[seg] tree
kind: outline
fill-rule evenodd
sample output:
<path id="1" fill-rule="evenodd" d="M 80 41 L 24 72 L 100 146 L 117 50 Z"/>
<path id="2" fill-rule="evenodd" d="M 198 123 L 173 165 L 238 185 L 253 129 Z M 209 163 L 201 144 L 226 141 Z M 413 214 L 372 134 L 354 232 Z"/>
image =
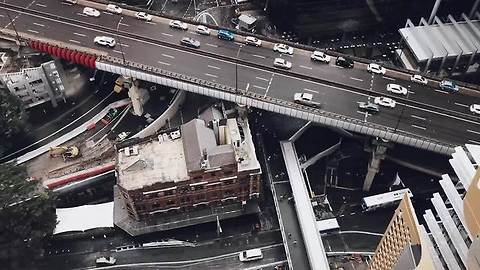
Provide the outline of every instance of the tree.
<path id="1" fill-rule="evenodd" d="M 27 116 L 22 103 L 17 97 L 10 93 L 8 89 L 0 89 L 0 129 L 2 132 L 2 141 L 0 144 L 0 158 L 5 151 L 10 147 L 10 139 L 14 136 L 25 130 L 27 124 L 26 120 Z"/>
<path id="2" fill-rule="evenodd" d="M 56 225 L 56 218 L 55 207 L 52 193 L 43 189 L 43 188 L 37 181 L 26 181 L 27 174 L 25 168 L 20 166 L 15 166 L 11 164 L 2 164 L 0 167 L 0 263 L 2 269 L 33 269 L 34 259 L 42 256 L 42 249 L 45 237 L 51 235 Z"/>

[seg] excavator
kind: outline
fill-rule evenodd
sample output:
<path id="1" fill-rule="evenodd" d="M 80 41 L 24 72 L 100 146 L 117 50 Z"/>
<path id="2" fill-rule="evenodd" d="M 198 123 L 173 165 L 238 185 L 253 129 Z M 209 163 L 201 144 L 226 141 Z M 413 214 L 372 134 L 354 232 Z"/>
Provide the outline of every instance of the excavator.
<path id="1" fill-rule="evenodd" d="M 56 147 L 51 147 L 49 151 L 50 157 L 52 158 L 59 157 L 61 156 L 64 160 L 65 161 L 72 159 L 74 159 L 78 157 L 80 153 L 79 148 L 76 146 L 58 146 Z"/>

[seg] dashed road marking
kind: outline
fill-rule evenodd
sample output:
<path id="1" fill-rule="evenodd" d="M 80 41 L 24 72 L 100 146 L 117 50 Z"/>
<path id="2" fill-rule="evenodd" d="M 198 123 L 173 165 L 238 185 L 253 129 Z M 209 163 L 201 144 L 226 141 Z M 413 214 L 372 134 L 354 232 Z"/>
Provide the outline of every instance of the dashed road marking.
<path id="1" fill-rule="evenodd" d="M 121 25 L 128 27 L 131 26 L 129 24 L 121 23 L 118 24 Z"/>
<path id="2" fill-rule="evenodd" d="M 468 108 L 469 106 L 465 104 L 455 102 L 454 104 L 459 106 L 466 107 Z"/>
<path id="3" fill-rule="evenodd" d="M 306 69 L 312 70 L 312 68 L 307 66 L 300 65 L 299 67 Z"/>
<path id="4" fill-rule="evenodd" d="M 253 85 L 254 88 L 256 88 L 264 90 L 266 89 L 266 87 L 256 86 L 258 85 Z"/>
<path id="5" fill-rule="evenodd" d="M 153 25 L 157 25 L 156 24 L 155 22 L 146 21 L 145 23 Z"/>
<path id="6" fill-rule="evenodd" d="M 74 32 L 73 34 L 78 36 L 85 37 L 87 36 L 84 34 Z"/>
<path id="7" fill-rule="evenodd" d="M 217 78 L 219 77 L 216 75 L 211 74 L 207 73 L 205 73 L 205 75 L 210 77 Z"/>
<path id="8" fill-rule="evenodd" d="M 480 142 L 478 141 L 472 140 L 468 140 L 469 142 L 480 145 Z"/>
<path id="9" fill-rule="evenodd" d="M 70 39 L 69 42 L 80 44 L 82 43 L 79 41 Z"/>
<path id="10" fill-rule="evenodd" d="M 28 29 L 27 31 L 33 33 L 38 34 L 39 32 L 35 30 Z"/>
<path id="11" fill-rule="evenodd" d="M 210 68 L 220 70 L 221 68 L 214 66 L 210 65 L 206 65 Z"/>
<path id="12" fill-rule="evenodd" d="M 161 54 L 162 56 L 173 59 L 176 57 L 170 55 L 164 54 Z"/>
<path id="13" fill-rule="evenodd" d="M 263 56 L 254 54 L 252 56 L 259 58 L 265 59 L 267 57 Z"/>
<path id="14" fill-rule="evenodd" d="M 161 62 L 163 61 L 158 61 L 159 64 L 165 65 L 169 66 L 170 64 L 171 63 Z"/>
<path id="15" fill-rule="evenodd" d="M 32 23 L 37 26 L 44 27 L 45 25 L 38 23 L 34 23 L 36 22 Z"/>
<path id="16" fill-rule="evenodd" d="M 415 118 L 421 120 L 426 120 L 426 118 L 414 115 L 411 115 L 412 118 Z"/>
<path id="17" fill-rule="evenodd" d="M 174 35 L 166 33 L 161 33 L 162 35 L 171 37 Z"/>
<path id="18" fill-rule="evenodd" d="M 363 82 L 363 79 L 356 78 L 354 77 L 350 77 L 350 79 Z"/>
<path id="19" fill-rule="evenodd" d="M 207 43 L 205 44 L 208 46 L 217 48 L 218 46 L 213 44 Z"/>
<path id="20" fill-rule="evenodd" d="M 131 47 L 129 45 L 125 44 L 121 43 L 123 44 L 120 44 L 120 46 L 128 48 L 129 47 Z"/>
<path id="21" fill-rule="evenodd" d="M 319 92 L 315 90 L 307 89 L 309 88 L 305 88 L 302 90 L 306 91 L 316 93 L 318 94 Z"/>
<path id="22" fill-rule="evenodd" d="M 480 135 L 480 132 L 479 131 L 475 131 L 473 130 L 467 129 L 468 132 Z"/>
<path id="23" fill-rule="evenodd" d="M 394 78 L 384 76 L 382 76 L 382 78 L 393 81 L 397 80 Z"/>
<path id="24" fill-rule="evenodd" d="M 46 8 L 47 6 L 47 5 L 39 3 L 36 3 L 36 6 L 42 7 Z"/>
<path id="25" fill-rule="evenodd" d="M 413 127 L 418 128 L 416 129 L 426 130 L 426 127 L 424 127 L 416 125 L 410 125 Z"/>
<path id="26" fill-rule="evenodd" d="M 434 91 L 445 94 L 450 94 L 447 92 L 442 90 L 436 89 Z"/>
<path id="27" fill-rule="evenodd" d="M 256 79 L 266 81 L 268 82 L 270 80 L 265 78 L 259 77 L 255 77 Z"/>

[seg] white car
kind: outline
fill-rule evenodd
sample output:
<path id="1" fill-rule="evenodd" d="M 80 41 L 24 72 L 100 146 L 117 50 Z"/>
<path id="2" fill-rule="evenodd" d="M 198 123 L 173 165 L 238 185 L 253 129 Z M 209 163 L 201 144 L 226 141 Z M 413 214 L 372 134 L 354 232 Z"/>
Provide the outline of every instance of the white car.
<path id="1" fill-rule="evenodd" d="M 313 60 L 318 61 L 326 63 L 329 63 L 331 59 L 331 57 L 327 55 L 323 52 L 319 51 L 314 51 L 313 53 L 312 51 L 311 58 Z"/>
<path id="2" fill-rule="evenodd" d="M 101 265 L 114 265 L 116 263 L 116 259 L 113 257 L 100 257 L 98 258 L 97 258 L 95 262 L 96 262 L 96 264 L 100 266 Z"/>
<path id="3" fill-rule="evenodd" d="M 196 31 L 198 33 L 204 35 L 210 35 L 210 29 L 207 27 L 203 25 L 198 25 Z"/>
<path id="4" fill-rule="evenodd" d="M 284 54 L 288 54 L 293 55 L 293 53 L 294 49 L 291 47 L 285 44 L 276 43 L 273 48 L 274 51 Z"/>
<path id="5" fill-rule="evenodd" d="M 394 108 L 396 104 L 395 100 L 392 99 L 387 97 L 375 97 L 374 99 L 374 103 L 379 105 L 387 107 Z"/>
<path id="6" fill-rule="evenodd" d="M 253 249 L 244 251 L 240 253 L 239 254 L 239 259 L 241 262 L 245 262 L 259 260 L 263 259 L 263 255 L 261 249 L 256 248 L 258 249 Z"/>
<path id="7" fill-rule="evenodd" d="M 184 30 L 188 30 L 188 25 L 185 23 L 178 20 L 173 20 L 171 21 L 170 21 L 169 25 L 172 29 L 173 28 Z"/>
<path id="8" fill-rule="evenodd" d="M 99 45 L 106 46 L 113 48 L 116 44 L 116 42 L 114 38 L 106 36 L 98 36 L 94 38 L 94 43 Z"/>
<path id="9" fill-rule="evenodd" d="M 123 9 L 118 6 L 113 4 L 108 4 L 106 7 L 106 11 L 111 12 L 109 13 L 122 14 Z"/>
<path id="10" fill-rule="evenodd" d="M 313 101 L 313 95 L 309 93 L 295 93 L 294 96 L 294 102 L 297 103 L 309 106 L 316 108 L 318 108 L 322 105 L 318 102 Z"/>
<path id="11" fill-rule="evenodd" d="M 470 107 L 470 111 L 475 114 L 479 114 L 480 116 L 480 104 L 472 104 Z"/>
<path id="12" fill-rule="evenodd" d="M 387 87 L 387 91 L 390 92 L 397 94 L 407 95 L 408 91 L 407 88 L 404 87 L 397 84 L 388 84 Z"/>
<path id="13" fill-rule="evenodd" d="M 250 36 L 247 36 L 245 39 L 245 43 L 248 45 L 252 45 L 258 47 L 260 47 L 262 43 L 258 38 Z"/>
<path id="14" fill-rule="evenodd" d="M 72 4 L 77 4 L 77 0 L 63 0 L 64 2 Z"/>
<path id="15" fill-rule="evenodd" d="M 136 18 L 140 20 L 151 21 L 152 21 L 152 15 L 148 14 L 144 12 L 137 12 L 135 15 Z"/>
<path id="16" fill-rule="evenodd" d="M 367 67 L 367 71 L 377 74 L 385 75 L 384 74 L 386 73 L 386 69 L 383 67 L 379 65 L 374 63 L 370 63 Z"/>
<path id="17" fill-rule="evenodd" d="M 280 58 L 275 58 L 274 62 L 274 66 L 277 67 L 285 69 L 290 69 L 292 67 L 292 63 L 284 59 Z"/>
<path id="18" fill-rule="evenodd" d="M 410 79 L 411 81 L 419 84 L 426 85 L 428 84 L 428 80 L 422 76 L 417 74 L 415 74 L 410 77 Z"/>
<path id="19" fill-rule="evenodd" d="M 85 7 L 83 10 L 83 14 L 88 15 L 86 16 L 98 17 L 100 16 L 100 12 L 96 9 L 89 7 Z"/>

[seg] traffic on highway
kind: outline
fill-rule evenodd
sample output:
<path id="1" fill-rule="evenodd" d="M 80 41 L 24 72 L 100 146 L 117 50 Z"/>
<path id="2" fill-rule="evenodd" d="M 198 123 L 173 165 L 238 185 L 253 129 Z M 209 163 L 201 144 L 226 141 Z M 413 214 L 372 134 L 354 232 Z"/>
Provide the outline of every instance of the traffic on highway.
<path id="1" fill-rule="evenodd" d="M 31 38 L 47 39 L 75 47 L 87 48 L 93 51 L 178 73 L 215 82 L 278 99 L 295 102 L 294 97 L 296 93 L 311 94 L 310 102 L 296 102 L 303 105 L 315 107 L 359 120 L 374 123 L 407 133 L 414 134 L 452 144 L 480 143 L 480 95 L 475 96 L 451 81 L 429 80 L 419 74 L 413 75 L 377 65 L 351 61 L 348 57 L 336 57 L 320 51 L 309 51 L 283 44 L 262 40 L 252 36 L 241 36 L 225 29 L 217 30 L 152 15 L 88 1 L 78 1 L 75 5 L 71 1 L 49 0 L 7 0 L 0 4 L 0 22 L 3 29 L 13 29 Z M 5 15 L 7 10 L 14 23 Z"/>

